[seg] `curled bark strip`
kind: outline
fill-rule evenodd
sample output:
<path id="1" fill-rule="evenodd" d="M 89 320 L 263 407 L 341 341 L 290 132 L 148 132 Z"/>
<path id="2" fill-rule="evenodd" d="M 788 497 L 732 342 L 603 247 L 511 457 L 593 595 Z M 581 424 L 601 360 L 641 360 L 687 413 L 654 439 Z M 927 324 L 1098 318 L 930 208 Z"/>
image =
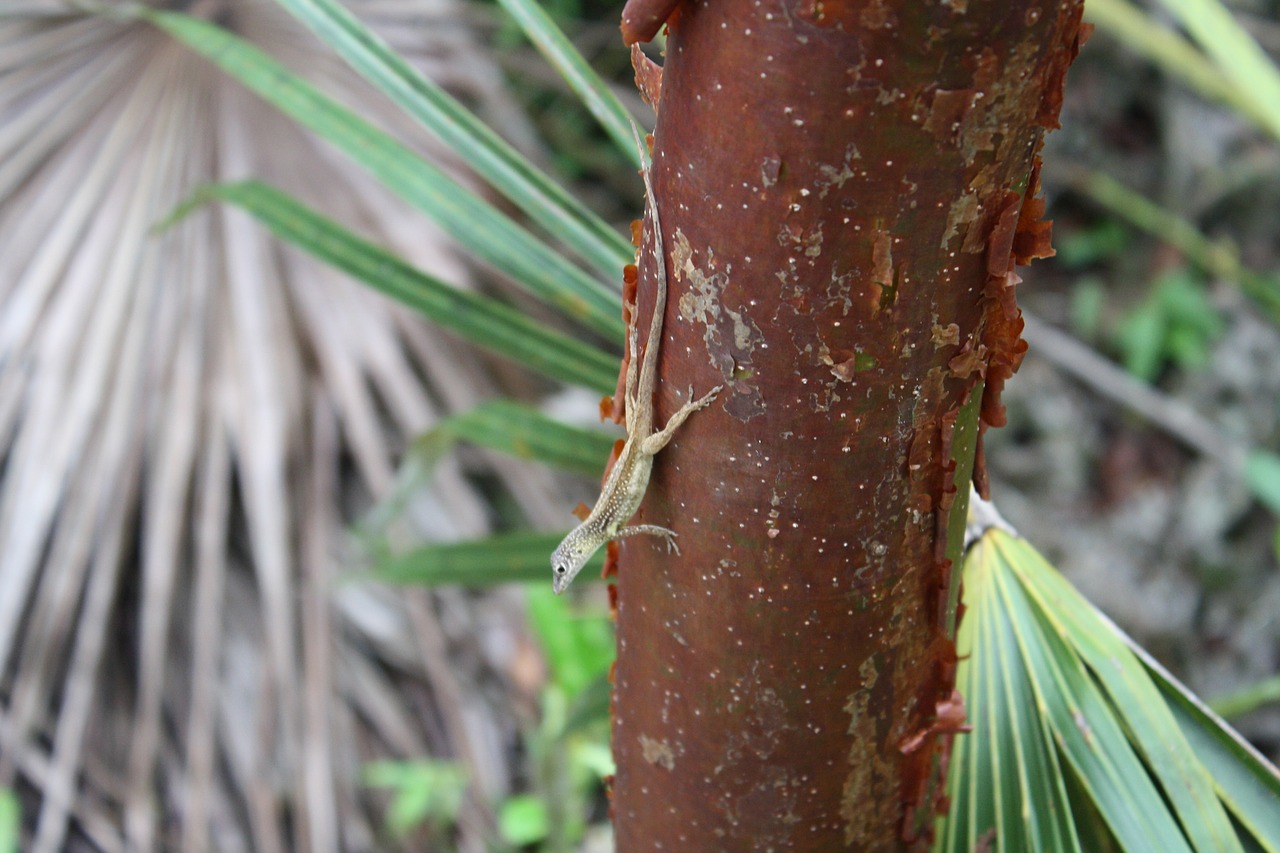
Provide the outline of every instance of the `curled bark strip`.
<path id="1" fill-rule="evenodd" d="M 636 43 L 631 48 L 631 60 L 634 73 L 634 80 L 643 100 L 657 110 L 659 106 L 661 89 L 662 68 L 645 54 Z"/>
<path id="2" fill-rule="evenodd" d="M 623 9 L 620 27 L 625 45 L 630 46 L 642 42 L 650 41 L 668 20 L 679 5 L 680 0 L 628 0 Z"/>

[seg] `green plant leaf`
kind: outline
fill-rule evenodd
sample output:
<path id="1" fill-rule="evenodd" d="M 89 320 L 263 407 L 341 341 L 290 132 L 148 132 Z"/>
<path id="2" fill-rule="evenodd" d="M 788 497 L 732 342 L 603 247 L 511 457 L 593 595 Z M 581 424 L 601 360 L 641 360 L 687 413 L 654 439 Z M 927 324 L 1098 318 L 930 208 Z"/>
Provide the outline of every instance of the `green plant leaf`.
<path id="1" fill-rule="evenodd" d="M 335 0 L 277 0 L 350 64 L 362 76 L 386 94 L 406 112 L 457 152 L 475 171 L 549 233 L 566 244 L 608 280 L 617 276 L 622 266 L 632 261 L 634 247 L 579 201 L 544 174 L 446 92 L 411 66 Z"/>
<path id="2" fill-rule="evenodd" d="M 959 853 L 981 849 L 987 844 L 998 850 L 1081 851 L 1071 819 L 1071 807 L 1064 785 L 1064 775 L 1046 718 L 1038 712 L 1029 674 L 1019 652 L 1012 625 L 1002 607 L 993 563 L 974 561 L 965 566 L 967 613 L 960 624 L 956 645 L 961 658 L 957 685 L 968 702 L 971 733 L 958 736 L 954 741 L 949 784 L 952 807 L 934 849 Z"/>
<path id="3" fill-rule="evenodd" d="M 615 389 L 618 366 L 616 357 L 555 331 L 508 306 L 481 295 L 454 288 L 410 266 L 394 254 L 365 241 L 278 190 L 262 183 L 252 182 L 208 185 L 199 189 L 188 207 L 212 199 L 229 202 L 247 211 L 277 235 L 382 292 L 414 308 L 478 345 L 553 378 L 609 392 Z"/>
<path id="4" fill-rule="evenodd" d="M 1163 362 L 1166 327 L 1165 318 L 1155 305 L 1145 303 L 1136 307 L 1125 320 L 1118 332 L 1117 343 L 1122 352 L 1125 366 L 1130 373 L 1148 383 L 1154 380 Z"/>
<path id="5" fill-rule="evenodd" d="M 1039 706 L 1070 769 L 1121 845 L 1128 850 L 1186 851 L 1191 850 L 1126 738 L 1121 726 L 1081 662 L 1061 640 L 1046 629 L 1037 612 L 1033 611 L 1023 589 L 1007 576 L 998 578 L 1002 604 L 1008 615 Z"/>
<path id="6" fill-rule="evenodd" d="M 386 816 L 387 826 L 396 837 L 403 837 L 421 825 L 428 822 L 447 827 L 452 826 L 457 818 L 468 781 L 465 769 L 453 762 L 425 760 L 421 761 L 379 761 L 366 764 L 362 770 L 362 781 L 367 786 L 393 789 L 393 797 Z"/>
<path id="7" fill-rule="evenodd" d="M 570 702 L 564 726 L 564 734 L 571 735 L 608 722 L 610 715 L 612 696 L 612 686 L 606 674 L 597 677 L 586 685 Z M 592 772 L 599 779 L 614 772 L 612 757 L 605 742 L 603 758 L 589 749 L 583 759 L 588 763 Z M 593 742 L 588 741 L 581 744 L 584 748 L 597 745 Z M 611 664 L 614 656 L 611 648 L 609 660 Z"/>
<path id="8" fill-rule="evenodd" d="M 1227 694 L 1215 698 L 1209 703 L 1214 712 L 1227 719 L 1242 716 L 1270 704 L 1280 703 L 1280 675 L 1275 675 L 1260 680 Z"/>
<path id="9" fill-rule="evenodd" d="M 956 738 L 949 783 L 953 807 L 941 824 L 936 849 L 960 852 L 987 843 L 1000 850 L 1175 850 L 1222 851 L 1275 848 L 1280 841 L 1280 775 L 1225 725 L 1174 682 L 1067 583 L 1026 542 L 1002 530 L 991 529 L 971 548 L 964 567 L 967 613 L 960 627 L 958 684 L 966 695 L 973 732 Z M 1054 823 L 1069 813 L 1071 824 Z"/>
<path id="10" fill-rule="evenodd" d="M 594 617 L 584 617 L 578 614 L 572 601 L 556 595 L 547 584 L 527 590 L 528 609 L 531 625 L 540 642 L 552 674 L 552 683 L 560 687 L 571 703 L 595 680 L 605 675 L 614 658 L 614 632 L 606 614 L 602 613 Z"/>
<path id="11" fill-rule="evenodd" d="M 1217 0 L 1160 0 L 1161 4 L 1174 15 L 1242 96 L 1252 101 L 1264 125 L 1276 139 L 1280 139 L 1280 72 L 1255 40 L 1238 23 L 1222 3 Z"/>
<path id="12" fill-rule="evenodd" d="M 1039 608 L 1040 618 L 1050 624 L 1104 690 L 1115 712 L 1151 774 L 1161 786 L 1193 847 L 1198 850 L 1228 851 L 1242 849 L 1215 791 L 1212 776 L 1181 733 L 1174 717 L 1144 667 L 1112 625 L 1023 540 L 1000 534 L 998 547 L 1007 554 L 1009 564 Z"/>
<path id="13" fill-rule="evenodd" d="M 603 472 L 617 437 L 598 429 L 584 429 L 570 426 L 547 416 L 535 409 L 506 399 L 497 399 L 445 419 L 415 442 L 414 451 L 423 467 L 428 470 L 460 440 L 525 459 L 538 461 L 557 467 L 597 476 Z"/>
<path id="14" fill-rule="evenodd" d="M 21 822 L 21 815 L 18 800 L 12 791 L 8 789 L 0 789 L 0 853 L 18 853 Z"/>
<path id="15" fill-rule="evenodd" d="M 1210 239 L 1193 224 L 1130 189 L 1111 176 L 1095 171 L 1079 171 L 1072 179 L 1073 186 L 1105 209 L 1117 215 L 1135 227 L 1176 248 L 1193 264 L 1212 275 L 1236 283 L 1244 293 L 1266 311 L 1272 320 L 1280 323 L 1280 281 L 1273 276 L 1265 276 L 1247 268 L 1240 261 L 1237 249 L 1228 242 Z"/>
<path id="16" fill-rule="evenodd" d="M 1280 515 L 1280 456 L 1268 451 L 1258 450 L 1250 453 L 1245 460 L 1245 479 L 1256 498 L 1268 508 L 1273 514 Z"/>
<path id="17" fill-rule="evenodd" d="M 523 846 L 533 844 L 546 838 L 551 829 L 546 806 L 538 797 L 531 795 L 516 795 L 503 802 L 498 815 L 500 833 L 504 841 L 512 845 Z"/>
<path id="18" fill-rule="evenodd" d="M 1165 273 L 1155 282 L 1146 300 L 1132 311 L 1119 330 L 1118 343 L 1124 353 L 1126 366 L 1134 374 L 1147 381 L 1154 379 L 1165 362 L 1172 362 L 1184 368 L 1196 368 L 1207 361 L 1213 343 L 1223 332 L 1225 323 L 1211 302 L 1199 275 L 1188 268 L 1176 268 Z"/>
<path id="19" fill-rule="evenodd" d="M 458 583 L 479 586 L 511 582 L 540 582 L 550 586 L 551 572 L 549 557 L 565 533 L 518 532 L 501 534 L 482 539 L 453 543 L 428 545 L 379 562 L 374 571 L 377 578 L 390 583 L 433 585 Z M 594 556 L 583 573 L 584 578 L 598 577 L 604 559 L 603 550 Z"/>
<path id="20" fill-rule="evenodd" d="M 1055 242 L 1056 260 L 1065 268 L 1073 270 L 1085 266 L 1106 261 L 1124 252 L 1133 241 L 1133 236 L 1129 229 L 1116 219 L 1106 218 L 1091 227 L 1070 232 Z"/>
<path id="21" fill-rule="evenodd" d="M 519 284 L 560 311 L 611 340 L 622 341 L 621 296 L 551 250 L 494 207 L 460 185 L 391 137 L 323 94 L 258 49 L 218 26 L 185 15 L 142 9 L 137 13 L 215 63 L 265 100 L 339 148 L 413 206 L 426 213 L 480 259 L 511 275 Z"/>
<path id="22" fill-rule="evenodd" d="M 516 21 L 524 32 L 579 97 L 616 144 L 638 168 L 642 166 L 639 153 L 635 149 L 630 115 L 608 86 L 594 71 L 536 0 L 499 0 L 500 4 Z"/>
<path id="23" fill-rule="evenodd" d="M 616 766 L 609 745 L 606 741 L 594 741 L 582 739 L 571 743 L 572 760 L 575 765 L 585 771 L 587 779 L 594 783 L 616 773 Z M 608 718 L 607 702 L 599 718 L 602 722 Z M 566 723 L 566 731 L 573 731 L 572 719 Z M 606 680 L 605 686 L 611 689 Z"/>
<path id="24" fill-rule="evenodd" d="M 1070 327 L 1079 338 L 1086 341 L 1092 341 L 1098 336 L 1106 302 L 1106 289 L 1100 280 L 1092 276 L 1084 276 L 1070 290 Z"/>
<path id="25" fill-rule="evenodd" d="M 1202 52 L 1183 36 L 1156 21 L 1147 13 L 1139 9 L 1126 0 L 1087 0 L 1085 18 L 1113 36 L 1127 47 L 1143 56 L 1172 77 L 1179 79 L 1205 98 L 1228 105 L 1264 129 L 1271 129 L 1268 109 L 1235 83 Z"/>
<path id="26" fill-rule="evenodd" d="M 1142 661 L 1157 684 L 1191 747 L 1213 778 L 1218 794 L 1239 824 L 1245 828 L 1254 847 L 1272 853 L 1280 852 L 1280 772 L 1201 701 L 1148 654 L 1125 636 L 1134 654 Z"/>

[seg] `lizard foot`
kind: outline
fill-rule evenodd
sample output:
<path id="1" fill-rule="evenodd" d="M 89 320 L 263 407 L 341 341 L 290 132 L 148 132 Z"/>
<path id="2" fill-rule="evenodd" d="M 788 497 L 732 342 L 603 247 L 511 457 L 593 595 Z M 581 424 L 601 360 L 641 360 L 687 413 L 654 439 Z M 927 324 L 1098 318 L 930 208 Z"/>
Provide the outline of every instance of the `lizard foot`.
<path id="1" fill-rule="evenodd" d="M 666 530 L 665 535 L 668 553 L 675 553 L 676 555 L 680 555 L 680 550 L 675 540 L 677 535 L 674 531 Z"/>
<path id="2" fill-rule="evenodd" d="M 724 385 L 717 385 L 702 397 L 695 400 L 693 388 L 690 384 L 687 393 L 687 399 L 692 402 L 687 403 L 683 406 L 691 411 L 695 411 L 703 408 L 713 401 L 719 393 L 723 389 Z"/>
<path id="3" fill-rule="evenodd" d="M 660 536 L 665 539 L 670 553 L 680 554 L 680 550 L 675 541 L 677 535 L 675 531 L 658 525 L 643 524 L 627 526 L 618 531 L 618 537 L 642 533 Z"/>

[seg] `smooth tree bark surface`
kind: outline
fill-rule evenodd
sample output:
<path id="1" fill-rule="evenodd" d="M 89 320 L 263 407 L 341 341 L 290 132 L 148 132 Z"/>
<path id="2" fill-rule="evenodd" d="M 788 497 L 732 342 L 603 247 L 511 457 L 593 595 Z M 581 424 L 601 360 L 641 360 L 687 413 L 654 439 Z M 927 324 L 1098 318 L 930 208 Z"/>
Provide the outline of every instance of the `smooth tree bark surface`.
<path id="1" fill-rule="evenodd" d="M 670 280 L 655 406 L 659 423 L 689 397 L 720 383 L 727 389 L 711 407 L 692 416 L 657 459 L 648 495 L 636 519 L 678 531 L 679 556 L 650 536 L 627 539 L 618 552 L 613 807 L 618 850 L 893 850 L 919 847 L 943 802 L 938 780 L 964 708 L 954 692 L 954 581 L 946 551 L 952 510 L 963 505 L 974 448 L 953 453 L 962 414 L 981 412 L 985 426 L 1002 422 L 998 391 L 1023 354 L 1013 266 L 1050 253 L 1037 180 L 1042 136 L 1056 124 L 1065 73 L 1081 42 L 1081 0 L 800 0 L 631 1 L 623 12 L 623 37 L 634 46 L 669 26 L 663 68 L 634 49 L 638 82 L 658 114 L 653 172 Z M 642 251 L 639 320 L 643 338 L 653 304 L 654 262 Z"/>

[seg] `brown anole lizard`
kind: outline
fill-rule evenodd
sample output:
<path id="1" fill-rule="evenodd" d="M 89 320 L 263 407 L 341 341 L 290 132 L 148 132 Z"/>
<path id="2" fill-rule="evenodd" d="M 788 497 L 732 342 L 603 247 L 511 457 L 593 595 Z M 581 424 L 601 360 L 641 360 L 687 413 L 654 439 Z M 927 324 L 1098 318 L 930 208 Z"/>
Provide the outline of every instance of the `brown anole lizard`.
<path id="1" fill-rule="evenodd" d="M 604 484 L 600 497 L 585 520 L 566 535 L 551 557 L 554 593 L 562 593 L 597 550 L 611 540 L 642 533 L 664 536 L 669 549 L 679 554 L 674 531 L 655 524 L 625 525 L 642 503 L 649 481 L 655 455 L 667 445 L 673 434 L 692 413 L 708 405 L 724 387 L 720 384 L 698 400 L 692 400 L 692 387 L 687 402 L 669 418 L 665 426 L 655 431 L 653 400 L 667 293 L 666 259 L 660 222 L 648 167 L 641 169 L 651 227 L 653 260 L 656 265 L 656 297 L 642 364 L 637 366 L 638 334 L 634 305 L 629 306 L 633 320 L 629 336 L 629 361 L 625 383 L 626 437 L 623 447 Z"/>

